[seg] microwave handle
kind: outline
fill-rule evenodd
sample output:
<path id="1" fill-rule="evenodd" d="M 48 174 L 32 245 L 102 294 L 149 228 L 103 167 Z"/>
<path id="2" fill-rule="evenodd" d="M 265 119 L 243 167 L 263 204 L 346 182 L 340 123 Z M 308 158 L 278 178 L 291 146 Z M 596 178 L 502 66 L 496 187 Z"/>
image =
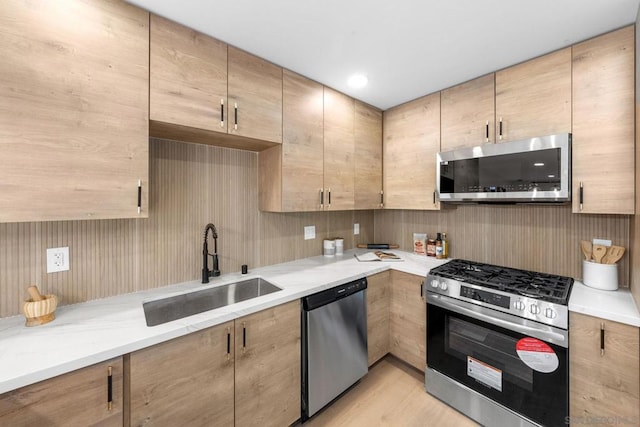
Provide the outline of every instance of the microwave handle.
<path id="1" fill-rule="evenodd" d="M 501 318 L 499 312 L 493 315 L 488 315 L 466 307 L 460 304 L 469 304 L 462 301 L 458 301 L 454 303 L 444 300 L 442 296 L 429 294 L 427 297 L 427 304 L 432 304 L 440 307 L 487 323 L 499 326 L 512 331 L 538 338 L 544 341 L 551 342 L 568 349 L 567 337 L 565 332 L 565 334 L 533 327 L 523 324 L 517 323 Z"/>

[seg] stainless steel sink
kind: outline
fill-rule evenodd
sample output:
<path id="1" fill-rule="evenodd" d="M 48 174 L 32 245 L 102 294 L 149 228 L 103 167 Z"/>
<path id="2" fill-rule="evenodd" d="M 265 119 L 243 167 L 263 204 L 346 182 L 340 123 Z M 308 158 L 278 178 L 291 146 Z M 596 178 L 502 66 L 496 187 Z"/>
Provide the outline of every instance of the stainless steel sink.
<path id="1" fill-rule="evenodd" d="M 272 293 L 282 289 L 260 278 L 255 278 L 217 287 L 210 288 L 143 303 L 147 326 L 154 326 L 200 313 Z"/>

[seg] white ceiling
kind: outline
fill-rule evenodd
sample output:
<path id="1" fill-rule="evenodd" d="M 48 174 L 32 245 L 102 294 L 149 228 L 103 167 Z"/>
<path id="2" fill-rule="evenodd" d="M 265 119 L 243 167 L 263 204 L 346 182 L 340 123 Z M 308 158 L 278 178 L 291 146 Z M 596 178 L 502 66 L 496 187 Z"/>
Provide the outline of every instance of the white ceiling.
<path id="1" fill-rule="evenodd" d="M 127 0 L 132 3 L 210 35 L 380 108 L 385 109 L 591 37 L 635 22 L 640 0 L 342 0 Z M 363 89 L 351 89 L 347 84 L 348 77 L 357 72 L 367 74 L 370 83 Z"/>

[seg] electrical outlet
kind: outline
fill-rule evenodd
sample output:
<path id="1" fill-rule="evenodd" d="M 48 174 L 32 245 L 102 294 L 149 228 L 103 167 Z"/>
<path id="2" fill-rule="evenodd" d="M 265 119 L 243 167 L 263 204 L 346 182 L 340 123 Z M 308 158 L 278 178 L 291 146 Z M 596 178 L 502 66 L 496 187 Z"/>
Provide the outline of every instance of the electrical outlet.
<path id="1" fill-rule="evenodd" d="M 353 229 L 354 235 L 359 235 L 360 233 L 360 228 L 359 223 L 354 223 L 354 227 Z"/>
<path id="2" fill-rule="evenodd" d="M 316 226 L 305 226 L 304 229 L 304 239 L 307 240 L 314 239 L 316 238 L 315 227 Z"/>
<path id="3" fill-rule="evenodd" d="M 69 271 L 69 247 L 60 247 L 58 248 L 50 248 L 46 250 L 47 256 L 47 273 L 51 273 L 65 271 Z"/>

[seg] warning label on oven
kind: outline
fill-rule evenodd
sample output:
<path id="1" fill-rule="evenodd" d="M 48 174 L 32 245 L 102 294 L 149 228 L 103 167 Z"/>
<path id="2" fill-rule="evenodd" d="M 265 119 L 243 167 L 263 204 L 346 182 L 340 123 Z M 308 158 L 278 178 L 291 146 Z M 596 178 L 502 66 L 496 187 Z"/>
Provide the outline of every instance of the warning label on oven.
<path id="1" fill-rule="evenodd" d="M 486 385 L 499 391 L 502 391 L 502 370 L 496 368 L 467 355 L 467 374 L 476 380 Z"/>
<path id="2" fill-rule="evenodd" d="M 544 342 L 535 338 L 527 337 L 519 340 L 516 344 L 516 350 L 519 357 L 527 366 L 536 371 L 544 373 L 549 373 L 555 371 L 559 365 L 559 360 L 556 354 L 552 348 Z"/>

